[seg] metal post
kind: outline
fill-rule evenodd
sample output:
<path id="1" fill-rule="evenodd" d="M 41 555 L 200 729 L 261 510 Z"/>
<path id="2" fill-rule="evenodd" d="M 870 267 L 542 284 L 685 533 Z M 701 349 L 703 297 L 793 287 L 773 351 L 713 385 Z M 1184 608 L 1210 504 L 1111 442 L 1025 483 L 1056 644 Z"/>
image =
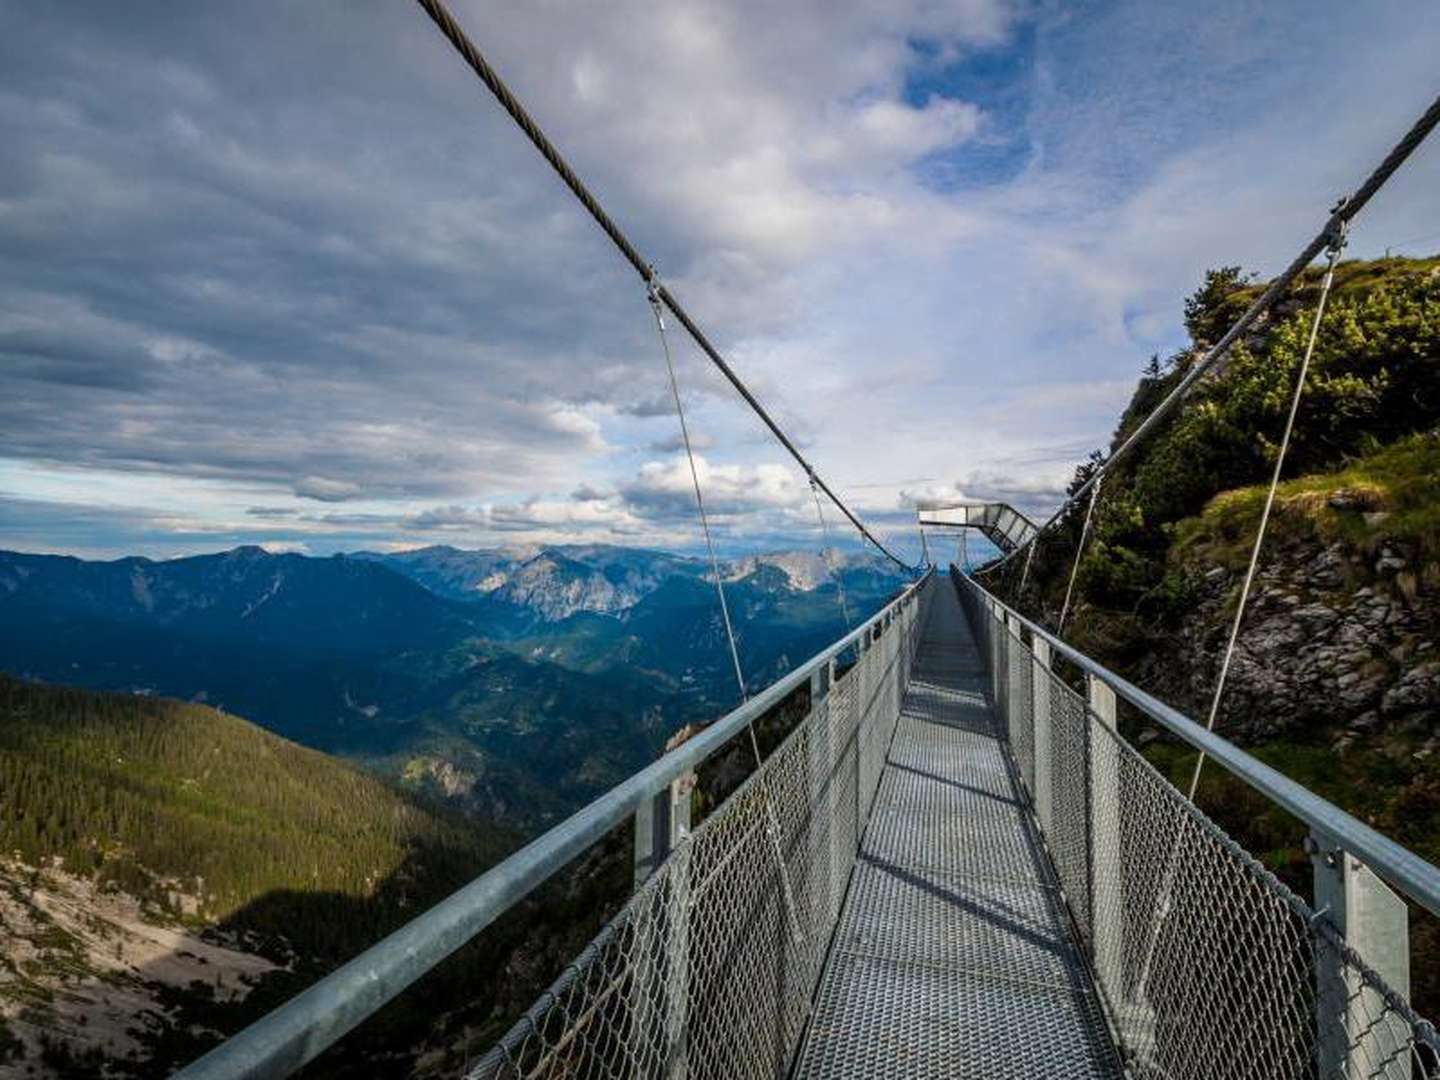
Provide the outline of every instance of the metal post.
<path id="1" fill-rule="evenodd" d="M 1008 740 L 1009 733 L 1008 668 L 1008 647 L 1006 639 L 1008 635 L 1008 617 L 1003 609 L 997 609 L 992 630 L 994 640 L 992 649 L 995 659 L 994 665 L 996 688 L 996 719 Z"/>
<path id="2" fill-rule="evenodd" d="M 685 1080 L 688 1070 L 685 1034 L 688 1003 L 690 848 L 681 842 L 688 836 L 691 822 L 691 796 L 695 783 L 693 771 L 679 776 L 638 809 L 635 816 L 634 887 L 640 888 L 672 854 L 675 860 L 663 889 L 654 894 L 653 919 L 641 922 L 641 939 L 635 949 L 645 989 L 641 991 L 633 1017 L 637 1047 L 652 1047 L 658 1034 L 664 1059 L 662 1074 L 668 1080 Z"/>
<path id="3" fill-rule="evenodd" d="M 1400 996 L 1408 999 L 1410 991 L 1410 956 L 1407 905 L 1361 861 L 1343 850 L 1333 837 L 1314 828 L 1307 843 L 1314 870 L 1314 906 L 1347 943 Z M 1390 1015 L 1382 997 L 1366 985 L 1333 948 L 1317 948 L 1317 1049 L 1321 1077 L 1374 1077 L 1383 1080 L 1411 1080 L 1410 1027 L 1403 1018 Z"/>
<path id="4" fill-rule="evenodd" d="M 875 623 L 869 623 L 861 639 L 863 644 L 858 667 L 858 679 L 857 790 L 856 798 L 857 814 L 857 834 L 862 833 L 868 817 L 870 805 L 869 798 L 870 750 L 874 732 L 874 708 L 873 697 L 875 689 Z"/>
<path id="5" fill-rule="evenodd" d="M 1017 698 L 1021 680 L 1030 674 L 1021 667 L 1023 647 L 1020 622 L 1007 612 L 1005 616 L 1006 633 L 1004 643 L 1006 661 L 1005 712 L 1012 753 L 1016 758 L 1016 764 L 1020 767 L 1022 779 L 1027 786 L 1033 784 L 1033 777 L 1025 776 L 1024 763 L 1015 752 L 1019 743 L 1016 737 L 1024 723 L 1024 717 L 1019 715 Z M 1027 795 L 1033 796 L 1033 791 L 1026 791 Z"/>
<path id="6" fill-rule="evenodd" d="M 864 823 L 861 804 L 862 772 L 864 733 L 865 656 L 869 645 L 868 627 L 858 640 L 856 648 L 856 663 L 847 676 L 852 682 L 852 707 L 854 715 L 853 736 L 854 767 L 853 776 L 854 843 L 852 854 L 857 856 Z"/>
<path id="7" fill-rule="evenodd" d="M 1051 650 L 1047 641 L 1037 635 L 1032 638 L 1033 665 L 1032 702 L 1034 721 L 1034 806 L 1042 831 L 1048 840 L 1052 827 L 1052 768 L 1050 699 L 1051 695 Z"/>
<path id="8" fill-rule="evenodd" d="M 1091 673 L 1086 675 L 1090 713 L 1097 728 L 1091 739 L 1090 856 L 1092 931 L 1092 951 L 1097 976 L 1113 1003 L 1124 1000 L 1124 922 L 1119 779 L 1120 747 L 1116 733 L 1117 719 L 1116 695 L 1111 687 Z"/>
<path id="9" fill-rule="evenodd" d="M 847 755 L 858 757 L 858 732 L 851 727 L 850 709 L 836 710 L 831 698 L 829 719 L 834 761 L 830 775 L 833 788 L 830 805 L 836 823 L 843 823 L 846 819 L 843 809 L 847 800 L 853 804 L 854 796 L 844 790 L 844 784 L 855 777 L 854 767 L 846 760 Z M 839 828 L 832 828 L 832 852 L 833 880 L 837 882 L 836 899 L 838 917 L 838 903 L 858 849 L 858 819 L 851 827 L 842 832 Z M 836 662 L 832 659 L 827 666 L 830 685 L 834 687 L 837 677 Z"/>
<path id="10" fill-rule="evenodd" d="M 810 680 L 809 746 L 811 757 L 811 829 L 824 829 L 826 848 L 825 874 L 820 884 L 824 892 L 824 910 L 831 919 L 837 915 L 845 874 L 843 843 L 838 834 L 838 816 L 835 811 L 838 750 L 834 727 L 834 719 L 829 710 L 828 694 L 833 677 L 833 663 L 816 666 Z"/>

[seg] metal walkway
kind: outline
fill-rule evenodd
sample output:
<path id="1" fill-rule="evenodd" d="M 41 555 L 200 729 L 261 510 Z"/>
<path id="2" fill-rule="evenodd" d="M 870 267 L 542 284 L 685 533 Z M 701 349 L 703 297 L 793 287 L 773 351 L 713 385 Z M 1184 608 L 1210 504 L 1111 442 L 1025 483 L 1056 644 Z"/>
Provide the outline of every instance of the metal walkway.
<path id="1" fill-rule="evenodd" d="M 836 934 L 796 1073 L 797 1077 L 1115 1077 L 1122 1076 L 1089 972 L 1074 941 L 1055 878 L 997 732 L 986 696 L 983 661 L 952 589 L 936 589 L 899 722 Z"/>
<path id="2" fill-rule="evenodd" d="M 1170 1080 L 1440 1080 L 1440 1035 L 1408 1005 L 1408 909 L 1380 873 L 1440 916 L 1440 871 L 1123 680 L 1003 605 L 971 578 L 954 571 L 948 581 L 928 573 L 851 633 L 462 889 L 187 1068 L 185 1080 L 265 1080 L 292 1072 L 525 896 L 633 821 L 635 889 L 614 917 L 468 1072 L 468 1080 L 721 1080 L 1121 1077 L 1117 1040 L 1132 1076 Z M 1318 912 L 1230 839 L 1116 731 L 1119 700 L 1242 779 L 1311 828 Z M 691 828 L 695 773 L 808 683 L 809 710 L 755 772 Z"/>

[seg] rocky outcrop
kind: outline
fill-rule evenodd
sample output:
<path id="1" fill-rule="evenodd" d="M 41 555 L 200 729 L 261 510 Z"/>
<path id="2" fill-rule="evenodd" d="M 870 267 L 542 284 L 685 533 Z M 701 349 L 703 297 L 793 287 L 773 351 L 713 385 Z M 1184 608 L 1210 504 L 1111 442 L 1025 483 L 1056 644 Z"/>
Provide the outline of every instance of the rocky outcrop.
<path id="1" fill-rule="evenodd" d="M 1384 539 L 1369 553 L 1350 549 L 1344 544 L 1292 539 L 1267 550 L 1239 639 L 1217 727 L 1236 741 L 1253 743 L 1310 730 L 1337 730 L 1341 745 L 1358 736 L 1399 730 L 1428 741 L 1426 754 L 1440 747 L 1440 598 L 1435 587 L 1436 568 L 1423 573 L 1410 546 Z M 1174 636 L 1145 662 L 1139 678 L 1194 716 L 1205 716 L 1231 623 L 1242 574 L 1220 567 L 1190 567 L 1199 599 Z"/>

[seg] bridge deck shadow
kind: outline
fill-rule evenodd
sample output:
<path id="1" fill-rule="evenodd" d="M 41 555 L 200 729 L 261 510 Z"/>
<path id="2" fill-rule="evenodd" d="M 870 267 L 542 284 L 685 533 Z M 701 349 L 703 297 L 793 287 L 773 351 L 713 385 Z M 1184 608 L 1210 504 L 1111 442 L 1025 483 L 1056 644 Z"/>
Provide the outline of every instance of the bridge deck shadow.
<path id="1" fill-rule="evenodd" d="M 794 1076 L 805 1078 L 1118 1077 L 1122 1075 L 1088 969 L 1073 939 L 1056 880 L 986 700 L 984 666 L 953 592 L 937 588 L 897 728 Z"/>

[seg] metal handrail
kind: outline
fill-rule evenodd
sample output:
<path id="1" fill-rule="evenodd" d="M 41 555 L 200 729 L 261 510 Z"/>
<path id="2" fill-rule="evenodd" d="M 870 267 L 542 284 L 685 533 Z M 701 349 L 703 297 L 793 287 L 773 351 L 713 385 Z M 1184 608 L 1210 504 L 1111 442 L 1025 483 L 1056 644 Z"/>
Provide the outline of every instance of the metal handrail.
<path id="1" fill-rule="evenodd" d="M 1340 847 L 1363 862 L 1433 914 L 1440 915 L 1440 869 L 1203 726 L 1114 673 L 998 599 L 971 576 L 950 565 L 953 579 L 979 591 L 989 602 L 1088 676 L 1094 677 L 1150 718 L 1315 830 L 1333 837 Z"/>
<path id="2" fill-rule="evenodd" d="M 695 736 L 601 796 L 464 887 L 220 1045 L 175 1075 L 184 1080 L 226 1080 L 285 1076 L 309 1062 L 640 809 L 674 781 L 693 770 L 850 647 L 857 644 L 929 583 L 934 568 L 910 584 L 895 600 L 846 635 Z"/>

